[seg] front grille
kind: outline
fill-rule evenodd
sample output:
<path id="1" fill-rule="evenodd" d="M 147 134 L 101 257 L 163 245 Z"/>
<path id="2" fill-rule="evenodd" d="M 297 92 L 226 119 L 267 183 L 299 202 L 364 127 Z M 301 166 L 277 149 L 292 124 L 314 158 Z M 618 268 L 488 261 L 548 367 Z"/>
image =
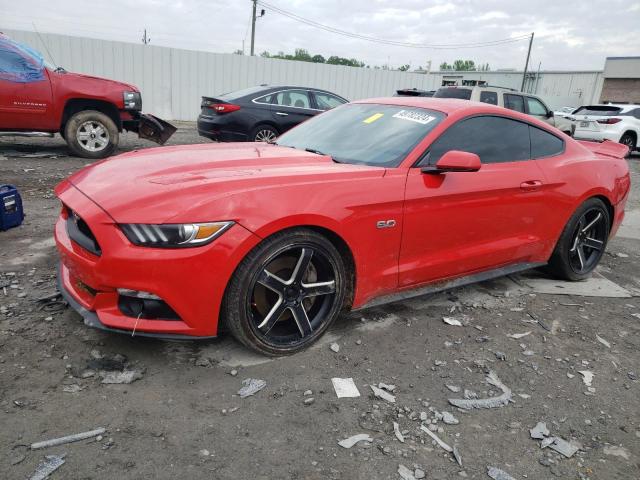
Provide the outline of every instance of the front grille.
<path id="1" fill-rule="evenodd" d="M 67 215 L 66 226 L 67 232 L 72 241 L 73 241 L 86 250 L 97 256 L 101 256 L 101 249 L 95 237 L 86 222 L 75 212 L 67 207 Z"/>

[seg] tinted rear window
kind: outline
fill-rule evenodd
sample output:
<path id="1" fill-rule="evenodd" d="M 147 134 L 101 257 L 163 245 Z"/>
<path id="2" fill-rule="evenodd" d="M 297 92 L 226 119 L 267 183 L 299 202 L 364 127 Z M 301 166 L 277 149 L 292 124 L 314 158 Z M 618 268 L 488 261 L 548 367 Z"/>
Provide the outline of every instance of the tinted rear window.
<path id="1" fill-rule="evenodd" d="M 600 106 L 597 105 L 593 106 L 583 106 L 577 109 L 574 113 L 575 114 L 591 116 L 610 116 L 617 115 L 623 110 L 619 107 L 607 106 Z"/>
<path id="2" fill-rule="evenodd" d="M 244 89 L 226 93 L 215 97 L 224 100 L 229 100 L 241 98 L 246 96 L 263 92 L 269 90 L 269 88 L 262 86 L 257 86 L 255 87 L 251 87 Z"/>
<path id="3" fill-rule="evenodd" d="M 434 97 L 439 98 L 451 98 L 469 100 L 471 99 L 472 90 L 465 88 L 439 88 L 434 95 Z"/>
<path id="4" fill-rule="evenodd" d="M 538 158 L 558 155 L 564 151 L 564 141 L 554 135 L 536 127 L 530 126 L 531 152 L 532 158 Z"/>

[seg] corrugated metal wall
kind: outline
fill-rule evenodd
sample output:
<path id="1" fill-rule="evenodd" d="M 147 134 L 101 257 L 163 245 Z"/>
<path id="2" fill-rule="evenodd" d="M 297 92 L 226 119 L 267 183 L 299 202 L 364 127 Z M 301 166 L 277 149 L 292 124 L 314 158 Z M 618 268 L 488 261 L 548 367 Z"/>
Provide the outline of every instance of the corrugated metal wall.
<path id="1" fill-rule="evenodd" d="M 7 35 L 38 50 L 48 59 L 50 54 L 57 64 L 71 71 L 110 78 L 137 85 L 142 90 L 144 110 L 166 119 L 195 120 L 199 112 L 200 96 L 215 95 L 263 83 L 307 86 L 326 89 L 352 100 L 371 97 L 392 95 L 396 89 L 411 87 L 429 90 L 440 88 L 444 79 L 470 79 L 487 80 L 489 84 L 520 89 L 522 72 L 434 72 L 425 74 L 339 66 L 178 49 L 43 33 L 40 38 L 35 32 L 4 30 Z M 552 108 L 597 102 L 602 88 L 602 72 L 541 72 L 528 79 L 525 91 L 541 95 Z"/>

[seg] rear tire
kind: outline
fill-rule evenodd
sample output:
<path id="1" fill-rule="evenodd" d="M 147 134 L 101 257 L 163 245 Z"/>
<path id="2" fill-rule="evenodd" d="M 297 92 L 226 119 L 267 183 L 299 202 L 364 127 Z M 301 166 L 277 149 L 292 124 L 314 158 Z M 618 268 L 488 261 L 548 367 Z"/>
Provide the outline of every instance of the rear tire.
<path id="1" fill-rule="evenodd" d="M 111 118 L 101 112 L 93 110 L 86 110 L 74 114 L 68 121 L 64 130 L 64 137 L 71 152 L 75 155 L 83 158 L 96 159 L 104 158 L 110 156 L 117 148 L 119 141 L 119 133 L 115 124 Z"/>
<path id="2" fill-rule="evenodd" d="M 633 132 L 629 132 L 625 132 L 620 139 L 619 143 L 623 144 L 629 147 L 629 153 L 631 153 L 635 151 L 637 147 L 637 139 Z"/>
<path id="3" fill-rule="evenodd" d="M 591 198 L 581 204 L 568 221 L 556 245 L 547 267 L 547 271 L 558 278 L 573 281 L 579 281 L 588 278 L 599 262 L 606 248 L 610 227 L 610 213 L 603 201 L 597 198 Z"/>
<path id="4" fill-rule="evenodd" d="M 276 140 L 279 134 L 277 130 L 272 126 L 262 124 L 264 125 L 259 125 L 253 129 L 250 135 L 250 141 L 255 142 L 272 142 Z"/>
<path id="5" fill-rule="evenodd" d="M 226 289 L 221 312 L 225 324 L 232 335 L 242 344 L 265 355 L 276 356 L 293 354 L 308 347 L 320 338 L 339 315 L 344 303 L 347 278 L 342 256 L 327 238 L 309 229 L 299 228 L 276 233 L 259 244 L 240 263 Z"/>

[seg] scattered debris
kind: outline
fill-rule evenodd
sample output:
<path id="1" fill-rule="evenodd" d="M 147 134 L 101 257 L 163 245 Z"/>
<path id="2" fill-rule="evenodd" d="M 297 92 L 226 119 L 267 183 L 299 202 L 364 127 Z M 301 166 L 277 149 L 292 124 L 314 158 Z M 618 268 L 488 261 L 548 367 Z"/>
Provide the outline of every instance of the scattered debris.
<path id="1" fill-rule="evenodd" d="M 443 320 L 446 324 L 454 326 L 463 326 L 463 324 L 458 320 L 452 317 L 442 317 Z"/>
<path id="2" fill-rule="evenodd" d="M 458 450 L 456 445 L 454 445 L 453 448 L 453 452 L 452 452 L 455 459 L 459 466 L 462 466 L 462 459 L 460 454 Z"/>
<path id="3" fill-rule="evenodd" d="M 397 472 L 403 480 L 417 480 L 412 470 L 401 464 L 400 465 L 399 463 Z"/>
<path id="4" fill-rule="evenodd" d="M 495 480 L 514 480 L 516 479 L 504 471 L 498 468 L 494 467 L 487 467 L 488 470 L 487 473 L 488 476 Z"/>
<path id="5" fill-rule="evenodd" d="M 504 353 L 500 351 L 495 351 L 494 353 L 497 359 L 501 361 L 506 361 L 507 358 L 505 353 Z"/>
<path id="6" fill-rule="evenodd" d="M 309 405 L 313 404 L 315 400 L 314 397 L 308 397 L 303 401 L 304 405 Z"/>
<path id="7" fill-rule="evenodd" d="M 266 386 L 266 381 L 259 379 L 246 378 L 248 379 L 243 380 L 242 383 L 244 386 L 238 391 L 238 395 L 242 398 L 247 398 L 245 397 L 251 396 L 255 394 L 261 390 Z"/>
<path id="8" fill-rule="evenodd" d="M 604 454 L 607 455 L 621 457 L 627 460 L 629 460 L 630 456 L 629 451 L 623 447 L 617 446 L 605 446 L 603 450 Z"/>
<path id="9" fill-rule="evenodd" d="M 450 453 L 454 452 L 452 447 L 451 447 L 443 441 L 434 433 L 428 428 L 423 425 L 420 426 L 420 427 L 422 431 L 423 431 L 429 435 L 441 448 Z"/>
<path id="10" fill-rule="evenodd" d="M 608 348 L 611 348 L 611 346 L 609 342 L 603 338 L 596 334 L 596 340 Z"/>
<path id="11" fill-rule="evenodd" d="M 44 441 L 38 442 L 31 444 L 30 448 L 33 450 L 55 446 L 70 443 L 87 439 L 100 435 L 105 433 L 106 429 L 101 427 L 94 430 L 89 431 Z"/>
<path id="12" fill-rule="evenodd" d="M 523 333 L 507 334 L 508 337 L 515 339 L 519 339 L 529 335 L 530 333 L 531 335 L 531 331 L 528 331 Z"/>
<path id="13" fill-rule="evenodd" d="M 206 449 L 202 449 L 198 452 L 200 456 L 204 456 L 205 457 L 210 456 L 210 451 Z"/>
<path id="14" fill-rule="evenodd" d="M 361 434 L 357 434 L 345 439 L 338 442 L 339 445 L 344 448 L 349 449 L 359 442 L 363 441 L 373 443 L 373 439 L 367 434 L 363 433 Z"/>
<path id="15" fill-rule="evenodd" d="M 583 377 L 583 381 L 586 386 L 589 387 L 592 385 L 593 377 L 594 376 L 593 372 L 586 370 L 582 371 L 578 371 Z"/>
<path id="16" fill-rule="evenodd" d="M 450 425 L 455 425 L 459 424 L 459 420 L 452 414 L 446 411 L 440 413 L 442 413 L 442 419 L 445 424 Z"/>
<path id="17" fill-rule="evenodd" d="M 47 478 L 60 467 L 65 463 L 64 457 L 65 458 L 66 454 L 61 455 L 47 455 L 43 461 L 37 466 L 36 470 L 29 480 L 44 480 Z"/>
<path id="18" fill-rule="evenodd" d="M 536 439 L 543 439 L 548 436 L 550 435 L 550 431 L 546 428 L 546 423 L 542 422 L 538 422 L 534 428 L 530 429 L 530 434 L 531 438 Z"/>
<path id="19" fill-rule="evenodd" d="M 561 438 L 556 436 L 550 436 L 550 432 L 544 422 L 538 422 L 534 428 L 530 429 L 530 437 L 537 440 L 541 440 L 540 447 L 543 449 L 548 447 L 563 455 L 568 458 L 572 457 L 582 446 L 576 442 L 568 442 Z"/>
<path id="20" fill-rule="evenodd" d="M 393 425 L 394 433 L 397 439 L 402 443 L 406 442 L 405 441 L 404 437 L 401 432 L 399 426 L 400 425 L 396 422 L 393 422 Z"/>
<path id="21" fill-rule="evenodd" d="M 73 394 L 78 393 L 83 390 L 83 389 L 84 388 L 77 384 L 71 384 L 67 385 L 63 385 L 63 392 L 67 393 L 71 393 Z"/>
<path id="22" fill-rule="evenodd" d="M 355 398 L 360 396 L 360 393 L 352 378 L 333 378 L 331 379 L 337 398 Z"/>
<path id="23" fill-rule="evenodd" d="M 396 387 L 396 385 L 390 384 L 386 384 L 381 382 L 381 383 L 378 384 L 379 389 L 380 388 L 388 391 L 391 392 L 395 391 Z"/>
<path id="24" fill-rule="evenodd" d="M 544 440 L 552 440 L 550 443 L 543 440 L 543 443 L 548 443 L 548 447 L 563 455 L 567 458 L 571 458 L 581 447 L 581 445 L 577 445 L 573 443 L 568 442 L 561 438 L 556 436 Z M 544 448 L 542 444 L 540 448 Z"/>
<path id="25" fill-rule="evenodd" d="M 142 378 L 142 372 L 137 370 L 126 370 L 126 369 L 121 372 L 115 371 L 104 372 L 106 371 L 98 372 L 102 379 L 101 383 L 106 384 L 129 384 L 133 382 Z"/>
<path id="26" fill-rule="evenodd" d="M 377 387 L 373 385 L 369 385 L 372 390 L 375 396 L 384 400 L 391 403 L 395 403 L 395 396 L 382 389 Z"/>
<path id="27" fill-rule="evenodd" d="M 467 409 L 467 410 L 475 408 L 493 408 L 505 406 L 511 401 L 512 393 L 510 389 L 505 385 L 501 381 L 493 371 L 490 371 L 486 378 L 487 383 L 501 389 L 503 393 L 500 396 L 483 399 L 475 399 L 471 398 L 459 399 L 448 399 L 449 403 L 459 408 Z"/>
<path id="28" fill-rule="evenodd" d="M 330 348 L 333 352 L 338 353 L 340 349 L 339 344 L 334 342 L 330 344 Z"/>
<path id="29" fill-rule="evenodd" d="M 459 393 L 461 391 L 461 387 L 452 385 L 446 385 L 447 388 L 451 391 L 455 393 Z"/>

